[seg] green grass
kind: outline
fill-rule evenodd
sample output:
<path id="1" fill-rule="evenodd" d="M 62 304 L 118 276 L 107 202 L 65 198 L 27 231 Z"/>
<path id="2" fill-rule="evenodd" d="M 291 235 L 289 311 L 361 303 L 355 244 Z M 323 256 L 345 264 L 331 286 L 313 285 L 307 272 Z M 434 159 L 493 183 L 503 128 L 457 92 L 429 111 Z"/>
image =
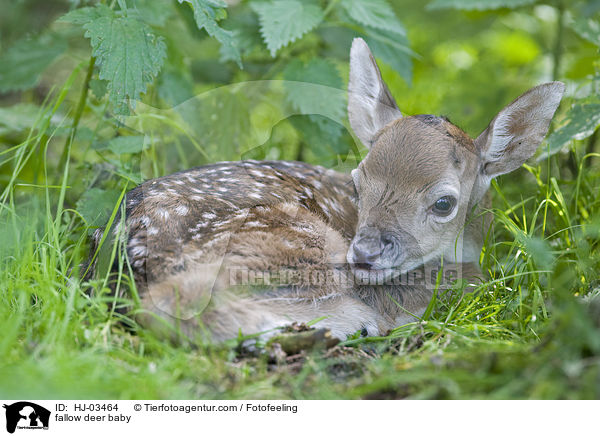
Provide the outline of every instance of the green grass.
<path id="1" fill-rule="evenodd" d="M 432 301 L 431 313 L 424 321 L 397 328 L 386 337 L 348 340 L 343 347 L 327 352 L 312 351 L 278 364 L 273 362 L 268 349 L 260 355 L 245 355 L 236 344 L 174 345 L 135 327 L 129 330 L 120 322 L 123 317 L 110 310 L 112 300 L 106 292 L 86 293 L 87 285 L 79 280 L 79 264 L 86 259 L 90 225 L 75 205 L 90 183 L 89 152 L 81 139 L 73 150 L 77 123 L 65 127 L 56 118 L 67 95 L 77 95 L 77 69 L 64 86 L 50 94 L 26 140 L 0 154 L 3 173 L 0 215 L 0 394 L 4 398 L 222 398 L 294 398 L 298 399 L 379 398 L 600 398 L 600 302 L 592 296 L 598 292 L 600 217 L 597 168 L 586 166 L 591 158 L 572 152 L 572 169 L 560 169 L 560 156 L 493 183 L 495 223 L 482 251 L 481 264 L 490 279 L 464 293 L 461 287 Z M 120 193 L 132 183 L 127 173 L 130 158 L 110 162 L 115 192 Z M 166 171 L 154 147 L 149 150 L 157 174 Z M 90 284 L 101 290 L 106 281 L 101 277 Z M 92 130 L 102 130 L 110 121 L 102 120 Z"/>

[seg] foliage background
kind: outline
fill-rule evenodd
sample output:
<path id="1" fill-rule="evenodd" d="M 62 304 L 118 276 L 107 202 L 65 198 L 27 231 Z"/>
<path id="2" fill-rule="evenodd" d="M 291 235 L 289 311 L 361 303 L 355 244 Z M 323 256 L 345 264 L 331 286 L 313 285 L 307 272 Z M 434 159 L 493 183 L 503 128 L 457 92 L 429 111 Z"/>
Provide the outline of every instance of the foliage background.
<path id="1" fill-rule="evenodd" d="M 597 128 L 600 121 L 599 74 L 600 2 L 568 0 L 397 0 L 269 0 L 86 1 L 0 0 L 0 329 L 0 393 L 3 397 L 166 398 L 600 398 L 600 311 L 598 307 L 599 226 Z M 343 97 L 293 85 L 296 80 L 343 90 L 347 85 L 349 47 L 355 36 L 365 37 L 377 58 L 385 79 L 405 114 L 430 113 L 445 115 L 475 137 L 502 107 L 530 87 L 548 80 L 563 80 L 568 90 L 537 160 L 493 184 L 495 228 L 484 248 L 480 263 L 491 279 L 463 297 L 435 300 L 424 321 L 396 329 L 387 338 L 351 339 L 333 354 L 314 351 L 273 363 L 268 351 L 259 356 L 244 356 L 236 345 L 172 346 L 144 331 L 126 330 L 110 309 L 103 278 L 88 283 L 101 292 L 91 299 L 79 279 L 78 266 L 87 254 L 89 233 L 112 217 L 123 194 L 142 180 L 212 161 L 245 158 L 296 159 L 343 169 L 354 165 L 365 151 L 348 131 Z"/>

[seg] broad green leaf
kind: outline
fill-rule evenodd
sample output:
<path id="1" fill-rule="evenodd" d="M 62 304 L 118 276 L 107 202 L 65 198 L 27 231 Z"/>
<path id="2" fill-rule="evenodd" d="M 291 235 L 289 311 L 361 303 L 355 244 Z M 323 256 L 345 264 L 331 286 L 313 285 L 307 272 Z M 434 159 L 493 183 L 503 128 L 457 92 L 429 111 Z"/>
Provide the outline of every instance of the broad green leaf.
<path id="1" fill-rule="evenodd" d="M 306 116 L 294 116 L 290 118 L 291 123 L 302 135 L 306 144 L 318 162 L 333 165 L 338 161 L 338 156 L 347 152 L 347 145 L 341 139 L 344 128 L 342 122 L 345 116 L 345 95 L 341 89 L 343 82 L 336 67 L 331 63 L 321 59 L 314 59 L 305 64 L 299 60 L 292 61 L 284 70 L 285 88 L 287 92 L 286 99 L 292 106 L 297 113 Z"/>
<path id="2" fill-rule="evenodd" d="M 162 27 L 171 16 L 173 12 L 172 8 L 162 2 L 154 0 L 136 0 L 132 6 L 132 8 L 127 11 L 128 16 L 135 17 L 148 24 Z"/>
<path id="3" fill-rule="evenodd" d="M 64 52 L 67 46 L 64 40 L 47 36 L 39 38 L 19 41 L 9 48 L 0 57 L 0 92 L 3 92 L 28 89 L 36 86 L 39 82 L 41 73 L 61 54 Z"/>
<path id="4" fill-rule="evenodd" d="M 536 2 L 536 0 L 433 0 L 428 4 L 427 9 L 448 9 L 448 8 L 464 10 L 491 10 L 503 8 L 517 8 L 523 6 L 530 5 Z"/>
<path id="5" fill-rule="evenodd" d="M 300 114 L 319 114 L 339 122 L 345 118 L 345 102 L 344 93 L 341 89 L 342 85 L 342 80 L 335 66 L 329 62 L 321 59 L 314 59 L 305 64 L 298 60 L 292 61 L 284 71 L 284 77 L 288 82 L 284 83 L 287 93 L 286 98 Z M 315 118 L 317 124 L 321 125 L 324 118 Z"/>
<path id="6" fill-rule="evenodd" d="M 591 103 L 587 104 L 577 104 L 572 107 L 567 114 L 567 123 L 552 133 L 548 139 L 548 148 L 545 148 L 539 159 L 540 160 L 559 152 L 562 148 L 572 140 L 581 140 L 591 136 L 600 124 L 600 103 Z"/>
<path id="7" fill-rule="evenodd" d="M 337 122 L 331 120 L 331 119 L 317 115 L 311 115 L 309 116 L 294 116 L 290 118 L 290 122 L 295 129 L 300 132 L 307 147 L 320 165 L 331 166 L 335 165 L 340 160 L 340 156 L 347 154 L 348 150 L 348 143 L 342 140 L 343 126 Z M 304 154 L 301 159 L 311 161 L 310 157 Z"/>
<path id="8" fill-rule="evenodd" d="M 108 7 L 102 4 L 99 4 L 95 7 L 85 7 L 73 10 L 58 19 L 57 22 L 60 22 L 76 24 L 86 24 L 98 18 L 103 17 L 112 17 L 114 14 L 112 10 Z"/>
<path id="9" fill-rule="evenodd" d="M 113 153 L 118 154 L 137 153 L 143 150 L 144 146 L 144 136 L 119 136 L 110 140 L 108 144 L 108 149 L 112 151 Z"/>
<path id="10" fill-rule="evenodd" d="M 227 4 L 221 0 L 178 0 L 180 4 L 185 2 L 190 4 L 193 10 L 194 18 L 199 29 L 205 29 L 208 34 L 218 40 L 222 44 L 221 51 L 224 59 L 229 60 L 233 60 L 242 68 L 241 56 L 233 32 L 222 28 L 216 23 L 220 20 L 226 17 L 226 9 Z"/>
<path id="11" fill-rule="evenodd" d="M 251 7 L 259 15 L 260 31 L 262 36 L 273 58 L 277 51 L 281 48 L 301 37 L 306 33 L 316 27 L 324 18 L 323 11 L 316 5 L 294 0 L 278 0 L 267 2 L 251 3 Z"/>
<path id="12" fill-rule="evenodd" d="M 102 99 L 106 93 L 108 84 L 107 81 L 103 80 L 95 79 L 91 79 L 89 84 L 89 88 L 91 89 L 93 93 L 98 99 Z"/>
<path id="13" fill-rule="evenodd" d="M 119 136 L 106 141 L 94 144 L 93 148 L 96 150 L 102 150 L 107 149 L 118 155 L 123 154 L 138 153 L 144 149 L 144 136 Z"/>
<path id="14" fill-rule="evenodd" d="M 110 216 L 110 211 L 114 208 L 119 197 L 119 191 L 108 191 L 97 188 L 92 188 L 83 193 L 83 194 L 76 204 L 77 209 L 81 214 L 89 226 L 99 226 L 104 225 Z"/>
<path id="15" fill-rule="evenodd" d="M 404 27 L 397 18 L 393 10 L 385 0 L 343 0 L 342 5 L 346 10 L 352 19 L 361 24 L 381 30 L 389 31 L 403 35 L 406 34 Z"/>
<path id="16" fill-rule="evenodd" d="M 118 17 L 114 14 L 110 16 L 101 16 L 83 25 L 86 30 L 85 36 L 91 39 L 93 54 L 96 58 L 96 64 L 99 68 L 99 78 L 108 81 L 108 89 L 109 99 L 115 106 L 115 111 L 120 114 L 128 114 L 128 103 L 137 100 L 140 94 L 145 92 L 147 84 L 152 82 L 159 72 L 165 57 L 165 45 L 161 37 L 156 37 L 147 25 L 133 18 L 125 17 Z"/>
<path id="17" fill-rule="evenodd" d="M 575 21 L 571 25 L 572 29 L 581 37 L 587 40 L 600 47 L 600 22 L 590 19 L 580 19 Z"/>

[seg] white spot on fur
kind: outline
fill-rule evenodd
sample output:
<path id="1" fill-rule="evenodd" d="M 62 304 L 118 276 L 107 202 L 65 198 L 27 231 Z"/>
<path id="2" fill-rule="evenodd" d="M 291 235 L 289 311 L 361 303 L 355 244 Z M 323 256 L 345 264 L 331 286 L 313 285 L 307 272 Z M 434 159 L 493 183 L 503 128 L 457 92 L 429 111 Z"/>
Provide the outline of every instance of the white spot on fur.
<path id="1" fill-rule="evenodd" d="M 136 257 L 145 256 L 147 253 L 147 247 L 144 245 L 137 245 L 130 247 L 131 256 Z"/>
<path id="2" fill-rule="evenodd" d="M 247 227 L 267 227 L 267 225 L 263 222 L 255 221 L 251 221 L 253 222 L 246 222 L 244 225 Z"/>
<path id="3" fill-rule="evenodd" d="M 156 213 L 159 218 L 161 218 L 166 221 L 167 220 L 169 219 L 170 215 L 169 211 L 163 208 L 158 208 L 157 210 L 156 208 Z"/>
<path id="4" fill-rule="evenodd" d="M 181 216 L 185 216 L 188 214 L 189 210 L 189 209 L 187 206 L 183 205 L 178 205 L 175 209 L 176 213 Z"/>

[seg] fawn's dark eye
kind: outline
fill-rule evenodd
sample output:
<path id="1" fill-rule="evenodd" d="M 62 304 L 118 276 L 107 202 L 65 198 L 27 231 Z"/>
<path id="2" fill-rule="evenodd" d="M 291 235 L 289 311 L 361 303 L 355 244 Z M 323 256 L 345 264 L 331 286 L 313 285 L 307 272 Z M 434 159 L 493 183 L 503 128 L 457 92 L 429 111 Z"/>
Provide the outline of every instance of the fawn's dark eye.
<path id="1" fill-rule="evenodd" d="M 432 207 L 432 211 L 437 215 L 443 217 L 450 215 L 456 205 L 456 201 L 455 197 L 451 196 L 445 196 L 440 198 L 436 201 Z"/>

